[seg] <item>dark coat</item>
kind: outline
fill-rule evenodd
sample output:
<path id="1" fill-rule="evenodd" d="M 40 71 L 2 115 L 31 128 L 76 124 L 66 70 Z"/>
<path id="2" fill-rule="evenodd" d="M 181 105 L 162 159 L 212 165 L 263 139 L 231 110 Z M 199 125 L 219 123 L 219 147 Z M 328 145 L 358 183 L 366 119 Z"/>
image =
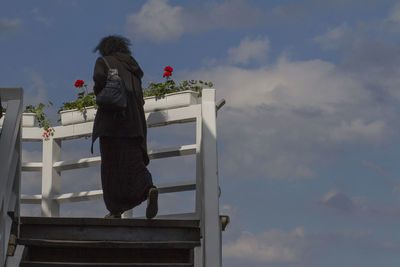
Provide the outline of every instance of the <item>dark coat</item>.
<path id="1" fill-rule="evenodd" d="M 142 139 L 141 146 L 144 156 L 144 161 L 147 166 L 149 162 L 147 151 L 147 128 L 143 106 L 144 104 L 141 82 L 143 76 L 143 72 L 137 62 L 131 55 L 120 53 L 116 53 L 105 57 L 111 68 L 116 68 L 126 87 L 128 100 L 128 106 L 125 114 L 116 114 L 115 112 L 105 111 L 99 108 L 96 114 L 93 128 L 92 141 L 92 145 L 98 137 L 102 136 L 121 137 L 126 137 L 133 138 L 138 137 Z M 94 85 L 93 90 L 96 96 L 105 86 L 108 72 L 108 67 L 100 56 L 96 61 L 93 75 Z"/>

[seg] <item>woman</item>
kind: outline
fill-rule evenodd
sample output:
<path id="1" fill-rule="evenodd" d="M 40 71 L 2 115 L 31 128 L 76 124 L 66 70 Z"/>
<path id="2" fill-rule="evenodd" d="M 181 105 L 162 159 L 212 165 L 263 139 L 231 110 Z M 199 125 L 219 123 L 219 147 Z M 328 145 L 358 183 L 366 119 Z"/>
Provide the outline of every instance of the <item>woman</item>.
<path id="1" fill-rule="evenodd" d="M 92 145 L 99 136 L 100 140 L 101 166 L 101 177 L 104 202 L 110 213 L 104 218 L 121 218 L 122 213 L 137 206 L 147 199 L 146 218 L 154 218 L 158 211 L 158 191 L 152 182 L 152 176 L 146 167 L 150 161 L 147 152 L 147 127 L 143 107 L 144 103 L 141 84 L 143 72 L 136 61 L 132 56 L 129 48 L 130 42 L 127 38 L 113 35 L 103 38 L 93 52 L 99 51 L 102 57 L 97 58 L 93 74 L 94 84 L 93 90 L 96 95 L 105 87 L 108 72 L 108 68 L 103 58 L 107 61 L 111 68 L 116 68 L 126 87 L 128 101 L 128 107 L 122 114 L 98 109 L 93 126 Z"/>

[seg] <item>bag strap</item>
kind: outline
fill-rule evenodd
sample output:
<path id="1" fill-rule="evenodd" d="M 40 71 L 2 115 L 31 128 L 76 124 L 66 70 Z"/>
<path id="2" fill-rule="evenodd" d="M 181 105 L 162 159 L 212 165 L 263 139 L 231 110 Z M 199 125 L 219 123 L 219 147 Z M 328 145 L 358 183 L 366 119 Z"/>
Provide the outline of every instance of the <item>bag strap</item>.
<path id="1" fill-rule="evenodd" d="M 108 68 L 108 69 L 112 69 L 111 68 L 106 59 L 104 59 L 106 58 L 102 56 L 101 58 L 103 59 L 106 64 Z"/>

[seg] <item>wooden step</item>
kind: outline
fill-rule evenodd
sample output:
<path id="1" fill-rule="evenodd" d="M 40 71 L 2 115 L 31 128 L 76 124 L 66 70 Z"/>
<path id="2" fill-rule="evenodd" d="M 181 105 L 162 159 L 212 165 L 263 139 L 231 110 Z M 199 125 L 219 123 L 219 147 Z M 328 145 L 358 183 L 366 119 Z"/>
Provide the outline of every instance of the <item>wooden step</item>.
<path id="1" fill-rule="evenodd" d="M 193 266 L 194 258 L 194 248 L 200 246 L 200 229 L 198 220 L 124 219 L 85 218 L 39 217 L 21 217 L 20 230 L 20 236 L 16 243 L 25 247 L 23 258 L 20 266 Z"/>
<path id="2" fill-rule="evenodd" d="M 21 217 L 20 232 L 20 239 L 26 239 L 66 240 L 83 241 L 145 241 L 200 241 L 200 235 L 199 220 L 161 220 L 157 219 L 153 220 L 143 219 L 113 219 L 91 218 L 70 218 L 54 217 L 50 218 L 42 217 Z"/>
<path id="3" fill-rule="evenodd" d="M 119 267 L 133 266 L 138 267 L 144 267 L 148 266 L 153 267 L 176 267 L 174 266 L 183 267 L 193 267 L 193 264 L 187 263 L 98 263 L 94 264 L 82 263 L 72 263 L 66 262 L 68 263 L 48 262 L 40 262 L 24 261 L 19 265 L 22 267 L 63 267 L 67 266 L 82 267 L 92 266 L 101 267 L 106 267 L 110 266 Z"/>
<path id="4" fill-rule="evenodd" d="M 29 245 L 23 259 L 24 261 L 39 262 L 53 262 L 64 263 L 68 262 L 81 263 L 171 263 L 193 263 L 193 249 L 158 248 L 96 248 L 68 247 L 70 246 L 60 247 L 30 246 Z"/>
<path id="5" fill-rule="evenodd" d="M 57 240 L 35 239 L 19 239 L 17 244 L 24 245 L 31 248 L 32 246 L 39 247 L 69 247 L 92 248 L 158 248 L 162 248 L 191 249 L 195 247 L 200 246 L 200 241 L 124 241 L 126 242 L 118 241 L 85 241 L 63 240 Z"/>

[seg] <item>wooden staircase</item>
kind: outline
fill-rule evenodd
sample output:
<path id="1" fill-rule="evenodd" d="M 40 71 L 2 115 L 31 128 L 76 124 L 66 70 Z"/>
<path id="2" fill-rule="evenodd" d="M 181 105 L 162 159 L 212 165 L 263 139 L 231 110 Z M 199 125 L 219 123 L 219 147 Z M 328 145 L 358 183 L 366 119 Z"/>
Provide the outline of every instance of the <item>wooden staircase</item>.
<path id="1" fill-rule="evenodd" d="M 159 194 L 195 190 L 195 212 L 188 214 L 168 214 L 159 216 L 154 220 L 140 219 L 60 218 L 60 206 L 65 203 L 77 202 L 101 199 L 103 195 L 102 190 L 83 191 L 60 194 L 61 171 L 98 166 L 102 163 L 100 157 L 61 160 L 62 142 L 92 136 L 93 122 L 88 122 L 63 126 L 55 126 L 55 134 L 48 140 L 44 140 L 42 136 L 43 130 L 38 127 L 21 127 L 23 103 L 23 88 L 0 88 L 0 94 L 3 101 L 7 101 L 7 110 L 0 139 L 0 266 L 12 267 L 19 266 L 187 266 L 218 267 L 222 266 L 222 233 L 229 221 L 229 217 L 219 213 L 219 197 L 221 193 L 218 180 L 217 129 L 216 118 L 218 109 L 226 102 L 216 103 L 216 89 L 203 89 L 201 103 L 145 113 L 148 128 L 195 122 L 196 143 L 172 148 L 159 149 L 149 152 L 150 160 L 156 159 L 189 155 L 195 155 L 196 163 L 195 180 L 176 182 L 159 186 Z M 21 195 L 21 171 L 28 172 L 37 171 L 42 173 L 42 190 L 40 194 L 32 195 Z M 42 142 L 42 160 L 38 162 L 22 162 L 22 143 L 26 141 Z M 20 204 L 40 204 L 42 217 L 20 217 Z"/>
<path id="2" fill-rule="evenodd" d="M 43 217 L 22 217 L 20 225 L 20 236 L 16 243 L 25 246 L 20 266 L 134 266 L 194 266 L 194 248 L 200 245 L 200 229 L 198 220 L 172 220 L 122 219 L 79 218 Z"/>

